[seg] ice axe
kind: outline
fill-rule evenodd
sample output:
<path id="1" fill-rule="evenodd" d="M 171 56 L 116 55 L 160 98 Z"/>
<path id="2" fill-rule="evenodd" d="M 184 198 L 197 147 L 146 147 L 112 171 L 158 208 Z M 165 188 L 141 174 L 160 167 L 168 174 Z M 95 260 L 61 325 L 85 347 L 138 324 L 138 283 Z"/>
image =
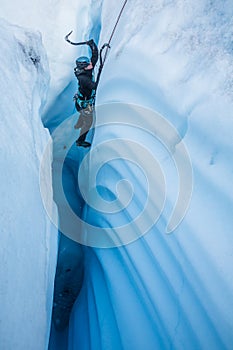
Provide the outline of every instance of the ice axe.
<path id="1" fill-rule="evenodd" d="M 73 45 L 83 45 L 87 44 L 86 40 L 85 42 L 78 42 L 78 43 L 70 41 L 69 38 L 70 35 L 72 34 L 73 30 L 71 31 L 65 36 L 65 40 L 69 43 Z"/>

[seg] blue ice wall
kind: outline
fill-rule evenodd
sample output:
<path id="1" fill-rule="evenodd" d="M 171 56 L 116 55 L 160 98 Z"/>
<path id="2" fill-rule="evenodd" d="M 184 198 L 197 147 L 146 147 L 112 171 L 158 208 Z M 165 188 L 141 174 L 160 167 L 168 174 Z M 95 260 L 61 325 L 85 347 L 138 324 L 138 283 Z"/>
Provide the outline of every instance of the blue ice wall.
<path id="1" fill-rule="evenodd" d="M 117 30 L 103 73 L 97 95 L 97 104 L 107 107 L 97 107 L 95 133 L 89 159 L 79 182 L 78 177 L 79 168 L 85 152 L 72 146 L 69 152 L 71 172 L 65 171 L 65 184 L 73 184 L 66 187 L 70 204 L 88 225 L 79 228 L 84 237 L 96 237 L 89 247 L 82 245 L 83 280 L 80 292 L 72 309 L 68 331 L 68 349 L 124 349 L 196 349 L 231 349 L 233 321 L 232 308 L 232 218 L 231 211 L 233 195 L 231 189 L 232 164 L 228 161 L 232 150 L 231 134 L 232 122 L 229 117 L 232 112 L 232 93 L 229 87 L 231 83 L 222 71 L 230 72 L 232 58 L 229 54 L 229 13 L 233 10 L 229 1 L 221 13 L 219 3 L 206 1 L 170 3 L 150 1 L 146 3 L 139 1 L 129 4 Z M 182 143 L 187 148 L 192 167 L 192 174 L 186 177 L 187 182 L 191 179 L 193 192 L 182 221 L 168 236 L 167 225 L 178 196 L 181 174 L 177 174 L 176 159 L 186 160 L 181 151 Z M 106 42 L 119 9 L 109 1 L 104 1 L 101 10 L 101 30 L 99 44 Z M 133 242 L 103 249 L 101 234 L 116 238 L 117 228 L 131 223 L 128 234 L 141 236 Z M 151 221 L 166 183 L 165 202 L 158 220 L 146 232 L 134 222 L 141 210 L 145 208 L 148 199 L 153 204 L 150 212 L 145 211 L 144 224 Z M 134 120 L 127 121 L 128 114 L 117 113 L 117 103 L 125 103 L 134 114 Z M 111 209 L 117 197 L 120 210 L 115 213 L 101 210 L 104 200 Z M 68 144 L 66 138 L 75 118 L 69 117 L 63 130 L 64 144 Z M 144 160 L 145 150 L 156 160 L 162 172 L 152 163 Z M 121 210 L 121 204 L 133 188 L 133 195 L 128 205 Z M 86 190 L 89 203 L 84 204 L 81 193 Z M 151 192 L 146 192 L 149 178 L 152 182 Z M 131 187 L 124 183 L 118 184 L 123 178 L 131 182 Z M 138 106 L 143 108 L 145 112 L 139 113 Z M 157 111 L 162 118 L 158 120 Z M 78 211 L 80 203 L 83 210 Z M 216 39 L 213 43 L 212 32 Z M 103 167 L 97 167 L 102 161 Z M 220 39 L 224 36 L 224 44 Z"/>

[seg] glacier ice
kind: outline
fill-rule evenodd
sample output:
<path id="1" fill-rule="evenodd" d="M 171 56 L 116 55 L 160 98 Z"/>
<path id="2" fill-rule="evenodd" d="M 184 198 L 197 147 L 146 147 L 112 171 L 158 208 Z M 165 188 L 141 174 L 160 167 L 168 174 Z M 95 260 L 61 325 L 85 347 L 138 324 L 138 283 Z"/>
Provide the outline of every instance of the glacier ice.
<path id="1" fill-rule="evenodd" d="M 230 27 L 232 10 L 231 2 L 186 1 L 168 2 L 138 1 L 129 4 L 113 39 L 112 46 L 102 77 L 97 96 L 97 104 L 106 105 L 118 102 L 139 105 L 158 112 L 175 127 L 189 151 L 193 169 L 193 192 L 188 212 L 179 226 L 171 235 L 166 235 L 166 227 L 177 193 L 178 182 L 168 156 L 158 143 L 155 150 L 148 139 L 128 128 L 110 124 L 95 130 L 93 158 L 108 151 L 104 142 L 110 138 L 127 140 L 131 139 L 152 149 L 164 171 L 167 186 L 166 203 L 160 219 L 151 231 L 135 242 L 125 246 L 111 249 L 85 248 L 85 272 L 83 286 L 72 312 L 69 328 L 69 348 L 94 349 L 231 349 L 233 320 L 232 307 L 232 218 L 231 211 L 232 195 L 231 184 L 232 164 L 229 160 L 233 145 L 230 130 L 232 130 L 232 90 L 231 85 L 232 53 L 229 49 L 231 41 Z M 117 193 L 113 185 L 129 176 L 127 160 L 120 160 L 105 165 L 96 178 L 96 186 L 104 199 L 113 200 Z M 124 224 L 130 217 L 130 206 L 115 216 L 98 212 L 87 205 L 84 218 L 94 226 L 115 228 L 118 223 Z M 121 5 L 115 6 L 109 1 L 103 1 L 100 43 L 106 42 L 114 19 Z M 143 191 L 143 182 L 138 175 L 129 177 L 135 190 L 134 202 L 136 214 L 136 199 Z M 131 161 L 141 164 L 140 154 L 134 154 Z M 101 121 L 102 115 L 97 108 L 97 121 Z M 90 155 L 90 174 L 93 169 Z"/>
<path id="2" fill-rule="evenodd" d="M 1 57 L 0 78 L 1 103 L 0 108 L 1 121 L 1 158 L 0 189 L 1 201 L 0 206 L 1 228 L 1 237 L 0 254 L 1 258 L 0 271 L 0 278 L 1 282 L 0 293 L 1 310 L 0 317 L 0 348 L 4 350 L 19 349 L 44 349 L 48 346 L 53 288 L 51 282 L 54 278 L 55 270 L 57 243 L 57 234 L 44 209 L 40 192 L 39 176 L 40 162 L 44 148 L 50 138 L 48 131 L 44 129 L 40 116 L 41 109 L 45 101 L 49 78 L 49 74 L 47 58 L 41 42 L 41 36 L 37 33 L 9 24 L 1 18 L 0 23 Z M 45 185 L 47 189 L 47 199 L 52 204 L 50 158 L 46 167 L 47 176 Z"/>
<path id="3" fill-rule="evenodd" d="M 97 95 L 96 124 L 92 148 L 87 159 L 85 151 L 76 149 L 71 143 L 77 135 L 73 128 L 77 116 L 73 114 L 72 98 L 76 83 L 68 72 L 50 91 L 51 100 L 44 120 L 55 138 L 53 168 L 55 199 L 59 202 L 58 209 L 61 221 L 68 222 L 64 203 L 59 191 L 60 160 L 64 161 L 62 184 L 69 205 L 75 214 L 87 224 L 75 226 L 71 219 L 67 227 L 85 239 L 99 230 L 116 232 L 118 226 L 125 225 L 135 218 L 145 206 L 147 195 L 147 178 L 154 177 L 156 191 L 166 184 L 165 201 L 159 218 L 146 234 L 130 244 L 105 249 L 96 239 L 94 246 L 82 246 L 61 236 L 55 292 L 64 287 L 73 287 L 78 296 L 73 307 L 68 328 L 63 332 L 52 331 L 50 349 L 137 349 L 228 349 L 232 347 L 233 310 L 232 288 L 232 197 L 232 92 L 232 1 L 192 1 L 137 0 L 128 3 L 113 39 L 110 52 L 103 71 Z M 114 22 L 122 3 L 113 4 L 110 0 L 94 1 L 79 3 L 82 15 L 77 16 L 79 35 L 86 37 L 88 30 L 102 44 L 108 40 Z M 187 147 L 192 166 L 192 181 L 193 190 L 190 204 L 180 225 L 169 236 L 166 229 L 179 191 L 179 180 L 174 155 L 180 152 L 182 143 Z M 116 115 L 119 104 L 135 111 L 135 116 L 144 124 L 145 130 L 122 123 L 122 115 Z M 141 146 L 154 156 L 161 169 L 161 173 L 152 166 L 148 177 L 143 171 Z M 28 91 L 27 82 L 38 78 L 33 60 L 38 61 L 33 53 L 29 75 L 22 66 L 26 95 L 30 99 L 32 91 Z M 42 148 L 36 148 L 36 155 L 40 154 L 48 139 L 38 117 L 33 125 L 34 135 L 40 135 Z M 45 333 L 44 342 L 48 334 L 49 321 L 44 323 L 41 305 L 32 305 L 29 311 L 36 310 L 40 316 L 37 323 Z M 99 204 L 111 208 L 132 198 L 131 203 L 117 213 L 100 211 Z M 158 114 L 163 117 L 167 126 L 169 122 L 180 136 L 169 134 L 153 115 Z M 53 278 L 54 259 L 56 254 L 56 244 L 52 242 L 49 276 L 50 282 Z M 118 156 L 98 168 L 98 161 L 108 154 L 110 149 Z M 16 143 L 26 136 L 27 123 L 20 122 L 21 134 L 13 133 Z M 3 133 L 11 155 L 15 151 L 7 133 Z M 38 86 L 42 93 L 47 83 L 42 73 Z M 66 53 L 64 57 L 68 71 L 72 71 L 70 56 Z M 42 97 L 33 94 L 35 98 L 33 108 L 37 111 Z M 51 310 L 51 284 L 48 288 L 48 317 Z M 148 112 L 152 119 L 145 118 L 137 111 L 141 108 Z M 49 266 L 41 263 L 41 268 L 31 264 L 34 272 L 37 267 L 40 273 Z M 49 48 L 49 57 L 55 57 L 56 45 Z M 16 101 L 24 101 L 25 95 L 18 91 Z M 41 209 L 41 200 L 36 200 L 37 217 Z M 43 262 L 43 249 L 34 249 Z M 14 106 L 7 102 L 8 110 L 15 114 Z M 17 313 L 21 309 L 13 292 Z M 24 161 L 33 147 L 26 147 Z M 78 178 L 79 164 L 83 164 L 82 175 Z M 101 125 L 109 113 L 111 122 Z M 168 136 L 164 145 L 160 140 L 163 135 Z M 81 193 L 85 195 L 90 205 L 84 203 Z M 16 201 L 15 212 L 22 214 Z M 92 167 L 97 164 L 97 171 L 94 175 Z M 29 240 L 28 247 L 35 247 L 34 243 Z M 120 156 L 123 152 L 128 154 L 123 160 Z M 4 334 L 8 334 L 6 319 Z M 80 52 L 72 51 L 72 58 Z M 38 285 L 42 288 L 41 280 L 38 276 Z M 153 131 L 152 135 L 144 131 L 149 129 Z M 141 147 L 133 148 L 133 142 Z M 25 165 L 29 175 L 31 168 Z M 9 118 L 4 118 L 5 123 L 9 123 Z M 28 337 L 32 342 L 32 331 Z M 109 140 L 114 142 L 110 148 Z M 137 225 L 135 231 L 141 231 Z M 24 300 L 30 300 L 26 294 Z M 31 140 L 27 133 L 27 141 Z M 18 113 L 22 108 L 20 103 Z"/>

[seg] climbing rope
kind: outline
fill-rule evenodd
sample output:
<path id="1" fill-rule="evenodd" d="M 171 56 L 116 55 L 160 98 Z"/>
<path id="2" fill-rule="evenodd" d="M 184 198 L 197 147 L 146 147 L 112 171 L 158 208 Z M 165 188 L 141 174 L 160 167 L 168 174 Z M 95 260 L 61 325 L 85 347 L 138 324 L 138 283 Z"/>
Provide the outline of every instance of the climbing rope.
<path id="1" fill-rule="evenodd" d="M 100 65 L 96 81 L 97 85 L 98 86 L 101 74 L 107 57 L 108 51 L 110 48 L 110 44 L 112 40 L 114 34 L 125 7 L 128 0 L 125 0 L 123 5 L 117 18 L 116 22 L 112 31 L 109 39 L 108 42 L 103 45 L 100 51 Z M 103 49 L 107 48 L 104 55 L 104 58 L 102 58 Z"/>
<path id="2" fill-rule="evenodd" d="M 103 61 L 103 65 L 104 65 L 107 55 L 108 49 L 110 48 L 110 44 L 112 40 L 114 34 L 118 24 L 123 12 L 125 7 L 128 0 L 125 0 L 125 1 L 122 7 L 117 19 L 114 27 L 110 36 L 108 43 L 104 45 L 107 45 L 107 49 L 106 49 Z"/>

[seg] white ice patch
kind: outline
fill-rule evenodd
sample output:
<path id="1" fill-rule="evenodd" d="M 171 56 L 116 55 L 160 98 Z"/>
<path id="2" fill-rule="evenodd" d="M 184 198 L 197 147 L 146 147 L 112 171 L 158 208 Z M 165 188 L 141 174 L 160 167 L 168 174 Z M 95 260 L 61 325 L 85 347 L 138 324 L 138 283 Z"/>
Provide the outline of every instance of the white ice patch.
<path id="1" fill-rule="evenodd" d="M 56 234 L 53 230 L 42 204 L 39 183 L 39 175 L 40 161 L 45 146 L 49 140 L 49 132 L 44 129 L 40 117 L 40 110 L 45 101 L 49 78 L 48 63 L 41 41 L 41 36 L 37 33 L 8 24 L 5 20 L 0 20 L 0 43 L 1 47 L 0 86 L 1 99 L 0 110 L 0 124 L 1 134 L 0 151 L 1 155 L 0 194 L 1 241 L 0 250 L 1 261 L 0 268 L 0 278 L 1 282 L 0 293 L 1 310 L 0 319 L 0 347 L 5 350 L 16 349 L 46 349 L 48 344 L 51 312 L 52 294 L 52 282 L 54 274 L 56 251 Z M 47 186 L 49 199 L 52 204 L 50 158 L 47 163 Z"/>

